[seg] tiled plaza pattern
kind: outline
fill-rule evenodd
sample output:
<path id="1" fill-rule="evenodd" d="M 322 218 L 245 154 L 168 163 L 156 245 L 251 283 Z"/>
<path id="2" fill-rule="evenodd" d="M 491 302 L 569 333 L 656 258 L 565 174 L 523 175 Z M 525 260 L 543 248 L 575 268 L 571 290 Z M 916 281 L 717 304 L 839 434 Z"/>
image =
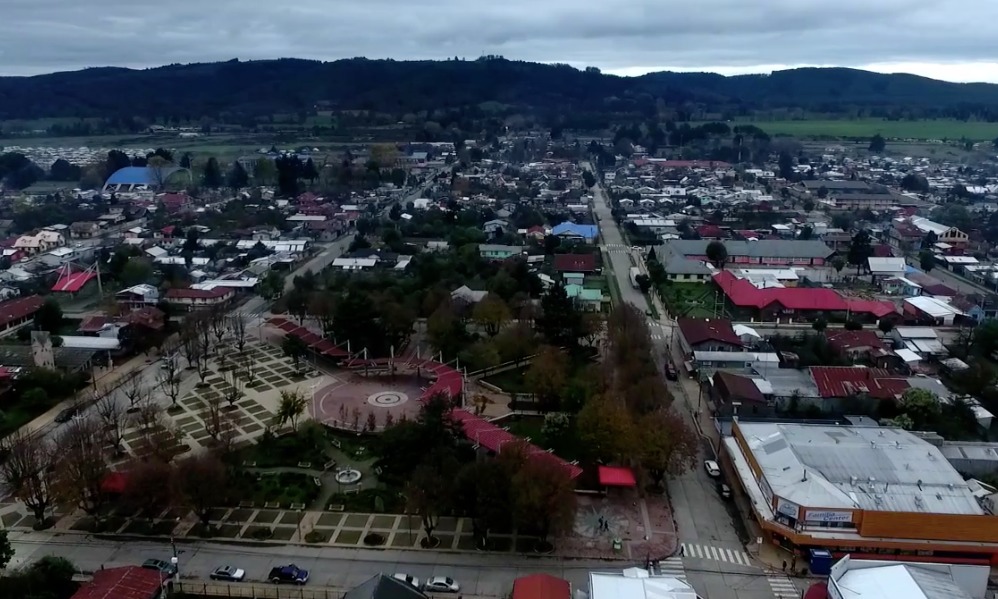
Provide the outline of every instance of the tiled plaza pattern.
<path id="1" fill-rule="evenodd" d="M 206 387 L 196 387 L 178 400 L 176 409 L 167 411 L 166 415 L 182 433 L 182 441 L 196 451 L 210 444 L 211 438 L 204 425 L 204 419 L 208 400 L 221 399 L 226 417 L 233 425 L 234 442 L 241 443 L 260 436 L 267 427 L 274 425 L 274 411 L 279 390 L 297 387 L 304 393 L 309 393 L 309 380 L 319 374 L 302 360 L 297 376 L 293 365 L 280 348 L 256 342 L 249 342 L 239 360 L 250 359 L 254 364 L 254 385 L 250 388 L 246 375 L 242 376 L 242 398 L 235 402 L 235 409 L 230 410 L 224 398 L 230 386 L 214 360 L 205 381 Z M 125 449 L 130 454 L 136 454 L 141 450 L 140 443 L 145 433 L 134 427 L 126 431 L 124 438 Z"/>

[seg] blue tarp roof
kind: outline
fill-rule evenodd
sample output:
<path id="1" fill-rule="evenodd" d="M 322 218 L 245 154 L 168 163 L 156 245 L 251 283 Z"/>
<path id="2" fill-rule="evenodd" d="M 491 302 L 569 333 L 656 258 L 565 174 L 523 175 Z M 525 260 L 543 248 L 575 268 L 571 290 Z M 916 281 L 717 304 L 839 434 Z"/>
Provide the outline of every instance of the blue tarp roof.
<path id="1" fill-rule="evenodd" d="M 587 239 L 595 239 L 598 235 L 598 227 L 595 225 L 580 225 L 566 221 L 554 227 L 551 233 L 556 236 L 567 233 L 577 235 Z"/>

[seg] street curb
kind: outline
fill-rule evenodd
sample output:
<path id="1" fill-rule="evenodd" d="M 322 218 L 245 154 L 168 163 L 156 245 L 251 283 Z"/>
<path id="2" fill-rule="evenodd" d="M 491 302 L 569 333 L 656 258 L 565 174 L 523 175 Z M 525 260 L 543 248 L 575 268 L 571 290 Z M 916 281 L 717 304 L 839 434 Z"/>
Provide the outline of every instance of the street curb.
<path id="1" fill-rule="evenodd" d="M 630 563 L 634 561 L 624 558 L 572 556 L 563 556 L 555 554 L 533 554 L 478 550 L 472 551 L 449 549 L 426 549 L 411 547 L 390 547 L 382 546 L 374 547 L 350 545 L 299 543 L 283 541 L 247 541 L 235 539 L 215 538 L 200 538 L 117 534 L 93 533 L 73 530 L 35 531 L 30 530 L 16 531 L 26 535 L 41 533 L 59 536 L 88 537 L 104 541 L 117 542 L 158 542 L 166 544 L 191 545 L 202 543 L 239 547 L 265 548 L 270 547 L 301 547 L 319 549 L 332 549 L 379 552 L 398 551 L 429 554 L 460 555 L 483 555 L 505 557 L 513 557 L 534 560 L 581 561 L 592 561 Z"/>

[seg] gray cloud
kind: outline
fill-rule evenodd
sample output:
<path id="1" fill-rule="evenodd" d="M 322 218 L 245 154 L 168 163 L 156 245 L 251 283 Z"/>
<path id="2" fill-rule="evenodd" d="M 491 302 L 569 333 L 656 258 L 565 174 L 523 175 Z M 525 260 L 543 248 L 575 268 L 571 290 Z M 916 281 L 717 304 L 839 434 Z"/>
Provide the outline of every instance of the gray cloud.
<path id="1" fill-rule="evenodd" d="M 417 3 L 388 0 L 343 1 L 295 0 L 289 3 L 227 0 L 156 0 L 92 0 L 68 4 L 62 0 L 4 0 L 0 20 L 0 74 L 31 74 L 96 66 L 148 67 L 177 62 L 296 57 L 330 60 L 356 56 L 428 59 L 500 54 L 509 58 L 596 66 L 605 70 L 644 69 L 665 66 L 682 69 L 725 68 L 745 71 L 764 65 L 810 64 L 860 66 L 876 63 L 971 63 L 998 60 L 998 49 L 990 26 L 998 20 L 998 2 L 979 2 L 970 9 L 964 0 L 840 0 L 831 4 L 797 0 L 697 0 L 605 0 L 593 3 L 564 0 L 510 0 L 478 3 L 465 0 L 427 0 Z M 979 80 L 998 80 L 998 64 L 981 69 Z"/>

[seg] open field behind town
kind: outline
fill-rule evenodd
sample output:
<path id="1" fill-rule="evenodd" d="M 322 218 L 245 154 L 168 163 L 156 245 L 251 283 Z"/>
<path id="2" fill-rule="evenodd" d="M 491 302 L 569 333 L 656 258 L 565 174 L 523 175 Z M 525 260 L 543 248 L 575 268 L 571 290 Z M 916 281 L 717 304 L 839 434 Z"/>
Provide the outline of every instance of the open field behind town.
<path id="1" fill-rule="evenodd" d="M 770 121 L 747 119 L 731 122 L 730 125 L 754 125 L 772 135 L 786 135 L 798 137 L 818 137 L 837 138 L 870 137 L 878 133 L 887 138 L 916 139 L 959 139 L 964 138 L 976 141 L 989 141 L 998 137 L 998 123 L 980 122 L 967 122 L 949 119 L 906 121 L 889 121 L 881 119 L 827 120 L 819 119 L 793 120 L 776 120 Z"/>

